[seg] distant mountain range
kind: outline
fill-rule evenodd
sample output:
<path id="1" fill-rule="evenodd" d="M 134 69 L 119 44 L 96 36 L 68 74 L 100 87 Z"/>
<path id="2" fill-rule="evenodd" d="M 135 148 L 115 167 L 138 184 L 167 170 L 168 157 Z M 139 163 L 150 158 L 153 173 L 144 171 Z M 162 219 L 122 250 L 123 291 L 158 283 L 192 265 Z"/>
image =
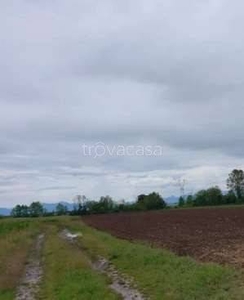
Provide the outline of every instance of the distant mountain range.
<path id="1" fill-rule="evenodd" d="M 172 196 L 165 198 L 165 201 L 169 204 L 174 204 L 178 203 L 179 197 L 180 196 L 176 196 L 172 195 Z"/>
<path id="2" fill-rule="evenodd" d="M 0 215 L 5 216 L 6 216 L 10 215 L 11 211 L 11 209 L 7 208 L 0 208 Z"/>
<path id="3" fill-rule="evenodd" d="M 61 203 L 61 204 L 66 206 L 69 211 L 72 210 L 73 210 L 73 203 L 71 203 L 64 201 L 60 201 L 62 202 L 52 203 L 42 203 L 42 204 L 44 208 L 47 212 L 52 212 L 56 210 L 56 208 L 57 204 Z"/>
<path id="4" fill-rule="evenodd" d="M 67 210 L 72 210 L 73 208 L 73 204 L 65 201 L 60 201 L 62 202 L 52 203 L 42 203 L 43 206 L 47 212 L 51 212 L 55 211 L 57 204 L 60 203 L 64 205 L 69 209 Z M 172 195 L 172 196 L 165 198 L 166 202 L 169 204 L 174 204 L 178 202 L 179 197 Z M 1 208 L 0 206 L 0 215 L 5 216 L 9 216 L 11 213 L 12 208 Z"/>
<path id="5" fill-rule="evenodd" d="M 68 202 L 62 201 L 61 202 L 53 203 L 42 203 L 43 206 L 46 211 L 49 212 L 55 211 L 56 209 L 57 204 L 60 203 L 64 205 L 69 209 L 67 210 L 72 210 L 73 208 L 73 204 Z M 0 206 L 0 215 L 5 216 L 9 216 L 11 213 L 12 208 L 1 208 Z"/>

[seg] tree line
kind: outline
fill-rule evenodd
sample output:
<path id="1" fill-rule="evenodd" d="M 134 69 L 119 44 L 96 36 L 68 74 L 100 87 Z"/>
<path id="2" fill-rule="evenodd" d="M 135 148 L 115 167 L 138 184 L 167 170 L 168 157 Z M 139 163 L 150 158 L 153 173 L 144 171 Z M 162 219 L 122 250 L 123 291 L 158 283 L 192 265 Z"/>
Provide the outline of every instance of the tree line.
<path id="1" fill-rule="evenodd" d="M 78 215 L 95 214 L 110 213 L 124 211 L 138 211 L 158 209 L 162 209 L 166 207 L 166 203 L 162 197 L 162 196 L 154 192 L 148 195 L 140 194 L 135 203 L 130 203 L 123 201 L 117 202 L 113 200 L 110 196 L 102 196 L 99 201 L 95 201 L 87 199 L 86 196 L 79 195 L 75 197 L 72 211 L 68 209 L 63 203 L 58 203 L 56 207 L 55 211 L 51 212 L 46 211 L 43 206 L 40 202 L 33 202 L 30 206 L 24 205 L 16 205 L 13 209 L 11 215 L 14 217 L 38 217 L 42 216 L 65 215 Z"/>
<path id="2" fill-rule="evenodd" d="M 26 218 L 27 217 L 37 217 L 45 215 L 46 212 L 43 206 L 40 202 L 36 201 L 38 202 L 33 202 L 29 205 L 31 206 L 23 205 L 16 205 L 12 210 L 11 215 L 14 217 L 22 217 Z"/>
<path id="3" fill-rule="evenodd" d="M 181 196 L 179 199 L 178 204 L 179 207 L 206 206 L 228 205 L 229 204 L 240 204 L 244 203 L 244 174 L 243 170 L 234 169 L 228 176 L 226 183 L 227 188 L 227 192 L 224 194 L 218 186 L 214 186 L 207 189 L 203 189 L 199 191 L 193 195 L 189 195 L 186 197 Z"/>
<path id="4" fill-rule="evenodd" d="M 96 214 L 129 211 L 142 211 L 162 209 L 169 207 L 159 193 L 154 192 L 147 195 L 142 194 L 138 196 L 135 202 L 131 203 L 124 201 L 116 202 L 109 196 L 102 196 L 99 201 L 95 201 L 87 199 L 86 196 L 79 195 L 75 197 L 72 211 L 70 210 L 62 203 L 57 204 L 55 211 L 48 213 L 40 202 L 33 202 L 30 206 L 24 205 L 18 205 L 13 208 L 11 216 L 16 217 L 37 217 L 42 216 L 65 215 L 75 215 Z M 235 169 L 229 175 L 227 181 L 227 187 L 228 191 L 227 193 L 223 193 L 220 188 L 216 186 L 201 190 L 193 195 L 189 195 L 185 197 L 181 196 L 176 207 L 212 206 L 230 204 L 239 204 L 244 203 L 244 171 Z"/>

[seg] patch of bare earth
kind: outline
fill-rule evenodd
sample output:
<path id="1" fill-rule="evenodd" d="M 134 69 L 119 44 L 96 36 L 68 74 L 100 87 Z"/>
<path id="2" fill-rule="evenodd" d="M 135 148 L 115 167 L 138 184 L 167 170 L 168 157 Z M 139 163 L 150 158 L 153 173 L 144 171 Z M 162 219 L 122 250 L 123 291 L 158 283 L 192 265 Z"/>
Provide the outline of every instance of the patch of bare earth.
<path id="1" fill-rule="evenodd" d="M 125 213 L 105 215 L 93 215 L 83 217 L 83 221 L 89 225 L 94 227 L 100 230 L 104 230 L 120 238 L 131 240 L 138 240 L 145 241 L 160 247 L 168 249 L 181 256 L 191 256 L 201 261 L 215 262 L 225 264 L 231 264 L 240 267 L 244 267 L 244 208 L 237 207 L 235 208 L 214 208 L 175 210 L 134 213 Z"/>
<path id="2" fill-rule="evenodd" d="M 122 276 L 110 262 L 104 258 L 100 257 L 96 262 L 92 264 L 93 269 L 94 269 L 102 273 L 106 274 L 108 278 L 110 278 L 111 281 L 110 288 L 123 297 L 123 299 L 128 300 L 141 300 L 145 299 L 136 289 L 132 288 L 133 283 L 132 282 L 132 281 L 124 276 Z"/>
<path id="3" fill-rule="evenodd" d="M 44 242 L 44 235 L 40 234 L 37 238 L 29 256 L 23 277 L 17 289 L 16 298 L 14 299 L 19 300 L 33 300 L 37 299 L 37 297 L 39 290 L 39 286 L 42 276 L 43 272 L 41 262 L 41 255 Z"/>
<path id="4" fill-rule="evenodd" d="M 122 296 L 122 299 L 127 300 L 145 300 L 145 298 L 137 289 L 133 287 L 133 283 L 132 280 L 118 272 L 114 265 L 112 265 L 109 261 L 102 257 L 98 257 L 100 258 L 97 261 L 93 262 L 91 261 L 87 258 L 90 264 L 91 268 L 100 273 L 104 274 L 109 278 L 111 282 L 110 287 L 113 291 Z M 60 237 L 65 239 L 70 242 L 74 244 L 76 244 L 76 238 L 79 236 L 83 236 L 79 233 L 80 234 L 71 234 L 68 230 L 64 229 L 60 234 Z"/>

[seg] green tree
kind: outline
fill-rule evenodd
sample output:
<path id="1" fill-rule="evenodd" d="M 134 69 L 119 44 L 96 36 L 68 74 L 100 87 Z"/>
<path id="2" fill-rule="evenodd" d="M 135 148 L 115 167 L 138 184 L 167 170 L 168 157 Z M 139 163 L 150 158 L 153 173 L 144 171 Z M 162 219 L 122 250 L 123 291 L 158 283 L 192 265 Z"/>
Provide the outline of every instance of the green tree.
<path id="1" fill-rule="evenodd" d="M 222 192 L 218 186 L 213 186 L 215 187 L 210 187 L 206 192 L 206 201 L 208 205 L 219 205 L 223 204 L 223 197 Z"/>
<path id="2" fill-rule="evenodd" d="M 66 215 L 68 211 L 67 206 L 63 205 L 65 204 L 59 203 L 58 203 L 56 207 L 56 214 L 59 215 Z"/>
<path id="3" fill-rule="evenodd" d="M 17 205 L 12 209 L 11 214 L 11 216 L 16 217 L 16 218 L 21 217 L 21 205 Z"/>
<path id="4" fill-rule="evenodd" d="M 113 199 L 109 196 L 108 195 L 104 197 L 104 196 L 101 197 L 99 203 L 101 211 L 102 212 L 112 212 L 115 206 Z"/>
<path id="5" fill-rule="evenodd" d="M 137 197 L 136 207 L 140 210 L 146 210 L 161 209 L 166 207 L 166 204 L 164 200 L 158 193 L 154 192 L 147 195 L 142 194 Z"/>
<path id="6" fill-rule="evenodd" d="M 116 204 L 110 196 L 102 196 L 98 202 L 96 201 L 87 201 L 86 205 L 87 213 L 106 213 L 118 211 L 118 204 Z"/>
<path id="7" fill-rule="evenodd" d="M 178 205 L 179 207 L 183 207 L 185 205 L 185 201 L 183 197 L 184 196 L 180 196 L 179 200 L 178 201 Z"/>
<path id="8" fill-rule="evenodd" d="M 32 202 L 29 208 L 29 213 L 31 217 L 39 217 L 44 215 L 44 211 L 45 212 L 43 207 L 41 203 L 37 201 L 38 202 Z"/>
<path id="9" fill-rule="evenodd" d="M 194 205 L 197 206 L 204 206 L 219 205 L 223 204 L 223 196 L 221 191 L 219 187 L 217 186 L 213 186 L 215 187 L 211 187 L 206 190 L 201 190 L 196 193 L 194 197 Z"/>
<path id="10" fill-rule="evenodd" d="M 138 195 L 137 200 L 138 203 L 144 203 L 147 196 L 148 195 L 143 194 L 139 194 L 141 195 Z"/>
<path id="11" fill-rule="evenodd" d="M 194 205 L 194 200 L 192 195 L 188 195 L 186 199 L 186 206 L 191 207 Z"/>
<path id="12" fill-rule="evenodd" d="M 223 196 L 223 203 L 226 204 L 233 204 L 238 203 L 238 200 L 234 192 L 233 191 L 229 191 L 226 195 Z"/>
<path id="13" fill-rule="evenodd" d="M 203 206 L 208 205 L 207 200 L 207 194 L 206 190 L 201 190 L 197 192 L 194 197 L 194 204 L 197 206 Z"/>
<path id="14" fill-rule="evenodd" d="M 244 174 L 243 170 L 239 170 L 235 169 L 229 174 L 229 176 L 227 180 L 227 188 L 235 194 L 239 202 L 240 202 L 244 195 Z"/>
<path id="15" fill-rule="evenodd" d="M 22 205 L 21 208 L 21 213 L 22 217 L 28 217 L 29 215 L 29 207 L 26 205 Z"/>
<path id="16" fill-rule="evenodd" d="M 77 195 L 77 197 L 76 195 L 74 199 L 73 202 L 74 200 L 74 205 L 73 214 L 76 215 L 80 215 L 85 214 L 88 200 L 85 195 Z"/>
<path id="17" fill-rule="evenodd" d="M 24 217 L 28 217 L 29 215 L 29 207 L 26 205 L 16 205 L 12 210 L 11 215 L 14 217 L 19 217 L 17 218 Z"/>

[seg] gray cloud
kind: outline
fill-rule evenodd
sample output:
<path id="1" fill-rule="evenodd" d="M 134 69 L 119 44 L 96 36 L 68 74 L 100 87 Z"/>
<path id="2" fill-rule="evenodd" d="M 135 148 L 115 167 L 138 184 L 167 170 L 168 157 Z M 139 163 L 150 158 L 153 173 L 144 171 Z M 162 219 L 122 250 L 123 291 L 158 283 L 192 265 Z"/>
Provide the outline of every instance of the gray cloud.
<path id="1" fill-rule="evenodd" d="M 174 184 L 175 178 L 188 177 L 188 191 L 218 183 L 224 188 L 225 178 L 233 167 L 244 167 L 243 111 L 244 45 L 242 37 L 244 3 L 238 0 L 230 2 L 226 0 L 202 1 L 186 0 L 182 2 L 169 0 L 159 1 L 86 1 L 32 1 L 2 1 L 0 5 L 1 28 L 0 37 L 0 206 L 10 206 L 19 202 L 27 203 L 33 200 L 52 201 L 61 199 L 72 199 L 73 195 L 81 193 L 93 198 L 103 194 L 110 194 L 116 198 L 133 198 L 136 194 L 154 189 L 166 195 L 180 192 Z M 82 155 L 82 143 L 93 145 L 100 141 L 111 147 L 121 145 L 162 145 L 165 155 L 158 157 L 116 157 L 107 155 L 98 159 Z"/>

